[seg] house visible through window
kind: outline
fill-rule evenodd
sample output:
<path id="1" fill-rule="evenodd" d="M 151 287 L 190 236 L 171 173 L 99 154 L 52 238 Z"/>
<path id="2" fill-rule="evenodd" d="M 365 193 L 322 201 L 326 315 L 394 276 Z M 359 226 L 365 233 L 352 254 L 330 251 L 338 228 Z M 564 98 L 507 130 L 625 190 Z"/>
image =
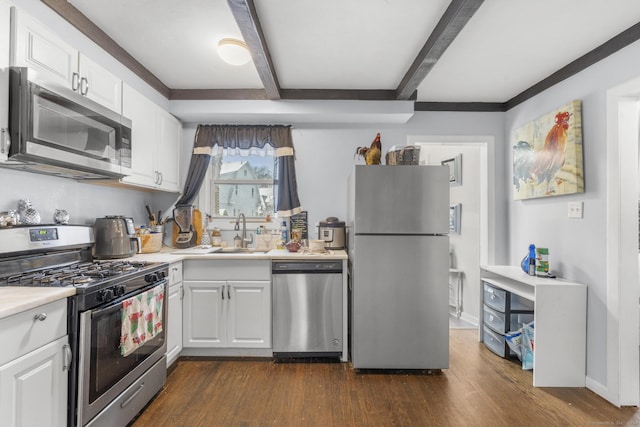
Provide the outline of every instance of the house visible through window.
<path id="1" fill-rule="evenodd" d="M 212 176 L 209 212 L 218 217 L 236 216 L 240 213 L 244 213 L 246 217 L 263 217 L 267 215 L 274 215 L 275 198 L 274 193 L 274 157 L 270 155 L 263 156 L 255 155 L 244 156 L 223 154 L 214 156 L 211 163 L 211 176 Z"/>

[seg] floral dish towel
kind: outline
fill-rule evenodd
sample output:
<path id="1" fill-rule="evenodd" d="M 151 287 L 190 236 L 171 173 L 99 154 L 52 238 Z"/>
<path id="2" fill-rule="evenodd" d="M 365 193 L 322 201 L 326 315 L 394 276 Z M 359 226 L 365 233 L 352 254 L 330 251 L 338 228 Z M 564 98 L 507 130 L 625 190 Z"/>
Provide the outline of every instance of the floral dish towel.
<path id="1" fill-rule="evenodd" d="M 152 289 L 123 301 L 121 312 L 121 335 L 120 350 L 122 356 L 127 356 L 148 341 L 152 339 L 163 330 L 163 318 L 164 285 L 159 285 Z"/>

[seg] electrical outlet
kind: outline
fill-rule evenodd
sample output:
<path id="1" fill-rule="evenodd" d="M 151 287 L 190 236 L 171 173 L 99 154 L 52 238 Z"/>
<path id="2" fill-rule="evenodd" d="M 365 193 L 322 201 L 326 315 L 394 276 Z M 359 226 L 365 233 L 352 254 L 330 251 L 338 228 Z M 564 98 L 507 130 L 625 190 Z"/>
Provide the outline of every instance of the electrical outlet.
<path id="1" fill-rule="evenodd" d="M 569 202 L 568 205 L 568 217 L 571 218 L 582 219 L 583 217 L 583 202 Z"/>

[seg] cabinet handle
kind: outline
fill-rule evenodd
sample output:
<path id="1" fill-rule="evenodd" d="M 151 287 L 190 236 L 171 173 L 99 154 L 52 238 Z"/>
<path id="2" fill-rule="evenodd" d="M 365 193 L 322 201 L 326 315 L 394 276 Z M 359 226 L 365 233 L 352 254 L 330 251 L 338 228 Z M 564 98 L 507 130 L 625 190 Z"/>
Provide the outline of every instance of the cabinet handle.
<path id="1" fill-rule="evenodd" d="M 80 94 L 83 95 L 87 95 L 89 88 L 88 80 L 84 77 L 82 77 L 80 81 Z"/>
<path id="2" fill-rule="evenodd" d="M 1 129 L 0 140 L 0 153 L 8 153 L 11 145 L 9 132 L 7 128 L 3 128 Z"/>
<path id="3" fill-rule="evenodd" d="M 63 347 L 64 355 L 63 367 L 63 371 L 66 370 L 70 370 L 71 365 L 72 361 L 72 354 L 70 346 L 66 343 Z"/>
<path id="4" fill-rule="evenodd" d="M 72 75 L 72 90 L 74 91 L 78 91 L 79 85 L 79 77 L 80 77 L 78 73 L 74 72 Z"/>
<path id="5" fill-rule="evenodd" d="M 161 185 L 162 185 L 163 180 L 163 176 L 162 172 L 158 172 L 159 180 L 158 184 Z"/>
<path id="6" fill-rule="evenodd" d="M 45 313 L 39 313 L 41 314 L 37 314 L 34 316 L 34 320 L 37 320 L 42 321 L 46 320 L 47 316 L 47 314 Z"/>
<path id="7" fill-rule="evenodd" d="M 225 298 L 224 293 L 225 289 L 225 285 L 222 285 L 222 300 L 226 299 Z"/>

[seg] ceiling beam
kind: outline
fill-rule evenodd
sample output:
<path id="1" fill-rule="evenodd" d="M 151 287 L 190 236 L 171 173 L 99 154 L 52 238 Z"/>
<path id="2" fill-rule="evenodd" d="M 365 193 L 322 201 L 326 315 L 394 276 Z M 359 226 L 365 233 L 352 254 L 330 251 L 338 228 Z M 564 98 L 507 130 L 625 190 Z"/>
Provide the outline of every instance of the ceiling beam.
<path id="1" fill-rule="evenodd" d="M 268 98 L 273 100 L 281 98 L 280 88 L 276 73 L 262 29 L 256 11 L 253 0 L 227 0 L 228 4 L 251 54 L 255 66 L 262 81 Z"/>
<path id="2" fill-rule="evenodd" d="M 484 0 L 453 0 L 450 4 L 404 77 L 396 90 L 397 99 L 402 100 L 408 100 L 417 89 L 420 84 L 453 41 L 482 4 Z"/>

